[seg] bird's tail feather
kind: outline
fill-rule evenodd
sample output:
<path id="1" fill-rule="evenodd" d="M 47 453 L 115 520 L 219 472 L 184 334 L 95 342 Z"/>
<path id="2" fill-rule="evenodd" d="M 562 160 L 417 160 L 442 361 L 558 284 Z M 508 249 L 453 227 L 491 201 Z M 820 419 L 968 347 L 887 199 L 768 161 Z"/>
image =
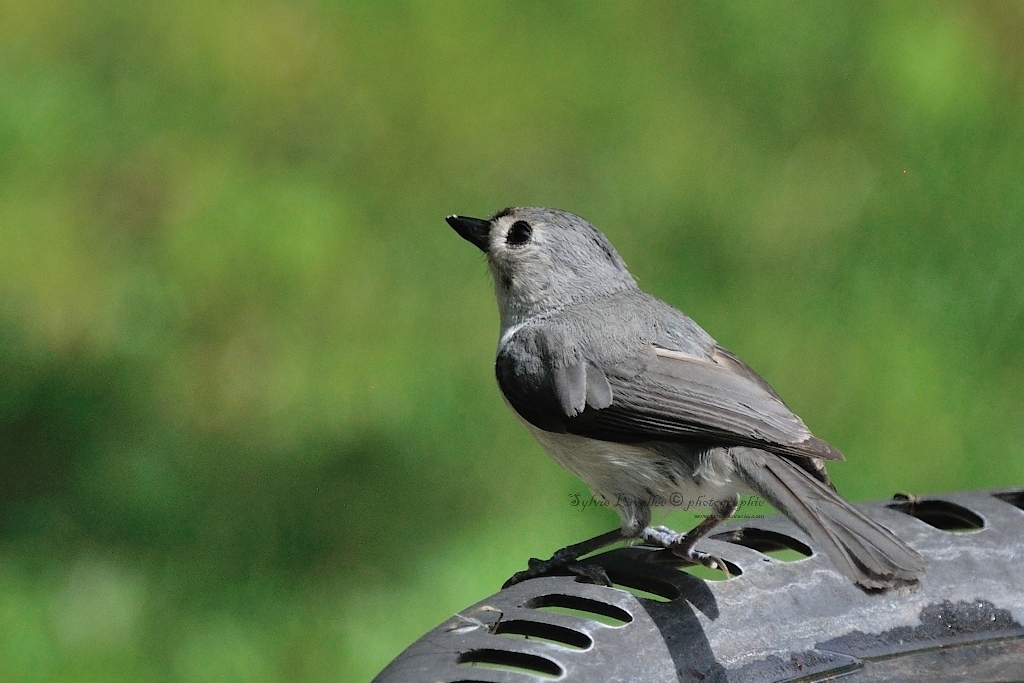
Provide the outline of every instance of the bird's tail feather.
<path id="1" fill-rule="evenodd" d="M 917 584 L 924 572 L 925 562 L 921 556 L 886 529 L 866 516 L 801 468 L 784 457 L 751 448 L 732 448 L 731 452 L 737 473 L 752 490 L 797 524 L 828 557 L 836 569 L 865 589 L 878 590 Z"/>

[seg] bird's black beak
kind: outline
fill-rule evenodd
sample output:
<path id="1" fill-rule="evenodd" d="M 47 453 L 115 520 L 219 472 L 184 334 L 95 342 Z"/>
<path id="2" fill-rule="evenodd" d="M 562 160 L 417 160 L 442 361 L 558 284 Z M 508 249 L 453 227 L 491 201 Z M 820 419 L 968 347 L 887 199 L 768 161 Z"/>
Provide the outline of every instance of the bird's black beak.
<path id="1" fill-rule="evenodd" d="M 446 220 L 450 226 L 456 230 L 459 235 L 476 246 L 482 251 L 487 253 L 489 245 L 488 239 L 491 225 L 490 221 L 476 218 L 454 215 L 446 216 Z"/>

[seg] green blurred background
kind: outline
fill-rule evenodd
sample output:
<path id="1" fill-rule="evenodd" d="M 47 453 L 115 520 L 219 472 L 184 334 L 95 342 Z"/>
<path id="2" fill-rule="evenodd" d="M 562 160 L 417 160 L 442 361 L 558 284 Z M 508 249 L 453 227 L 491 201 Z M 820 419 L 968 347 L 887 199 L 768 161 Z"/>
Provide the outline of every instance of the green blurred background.
<path id="1" fill-rule="evenodd" d="M 7 681 L 366 681 L 423 632 L 498 588 L 528 558 L 616 525 L 615 513 L 569 505 L 586 487 L 549 461 L 503 405 L 492 377 L 497 316 L 484 260 L 442 221 L 451 212 L 483 216 L 507 205 L 549 205 L 583 214 L 610 235 L 643 287 L 681 308 L 768 378 L 812 428 L 847 454 L 830 472 L 851 499 L 1024 484 L 1024 4 L 1015 2 L 626 3 L 54 1 L 0 1 L 0 679 Z"/>

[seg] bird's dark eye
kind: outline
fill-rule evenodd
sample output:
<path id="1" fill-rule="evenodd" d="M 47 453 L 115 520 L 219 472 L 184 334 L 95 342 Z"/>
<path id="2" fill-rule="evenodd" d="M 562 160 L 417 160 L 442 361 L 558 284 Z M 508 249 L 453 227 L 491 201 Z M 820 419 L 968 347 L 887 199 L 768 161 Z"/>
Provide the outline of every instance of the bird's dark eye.
<path id="1" fill-rule="evenodd" d="M 532 233 L 532 229 L 530 225 L 524 221 L 516 221 L 511 227 L 506 236 L 507 243 L 511 245 L 522 245 L 526 243 L 531 239 Z"/>

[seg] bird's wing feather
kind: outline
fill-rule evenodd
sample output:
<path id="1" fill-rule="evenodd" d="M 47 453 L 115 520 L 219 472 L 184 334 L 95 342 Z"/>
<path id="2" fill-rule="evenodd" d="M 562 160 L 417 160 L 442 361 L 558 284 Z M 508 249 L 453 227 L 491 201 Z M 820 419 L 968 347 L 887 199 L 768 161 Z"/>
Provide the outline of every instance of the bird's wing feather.
<path id="1" fill-rule="evenodd" d="M 495 367 L 500 388 L 512 407 L 531 424 L 546 431 L 565 432 L 607 441 L 634 442 L 658 440 L 698 442 L 713 445 L 745 445 L 793 456 L 840 460 L 843 456 L 823 440 L 817 439 L 766 383 L 732 354 L 716 346 L 705 359 L 689 353 L 646 344 L 624 364 L 632 369 L 623 373 L 621 364 L 586 357 L 574 349 L 566 350 L 544 331 L 537 328 L 514 336 L 498 356 Z"/>
<path id="2" fill-rule="evenodd" d="M 774 452 L 839 460 L 842 456 L 825 442 L 814 437 L 805 425 L 764 381 L 733 356 L 714 354 L 710 360 L 655 347 L 655 359 L 644 371 L 632 378 L 609 375 L 613 401 L 608 408 L 598 411 L 586 411 L 566 423 L 567 431 L 592 438 L 616 441 L 629 441 L 680 438 L 717 444 L 758 446 Z"/>

